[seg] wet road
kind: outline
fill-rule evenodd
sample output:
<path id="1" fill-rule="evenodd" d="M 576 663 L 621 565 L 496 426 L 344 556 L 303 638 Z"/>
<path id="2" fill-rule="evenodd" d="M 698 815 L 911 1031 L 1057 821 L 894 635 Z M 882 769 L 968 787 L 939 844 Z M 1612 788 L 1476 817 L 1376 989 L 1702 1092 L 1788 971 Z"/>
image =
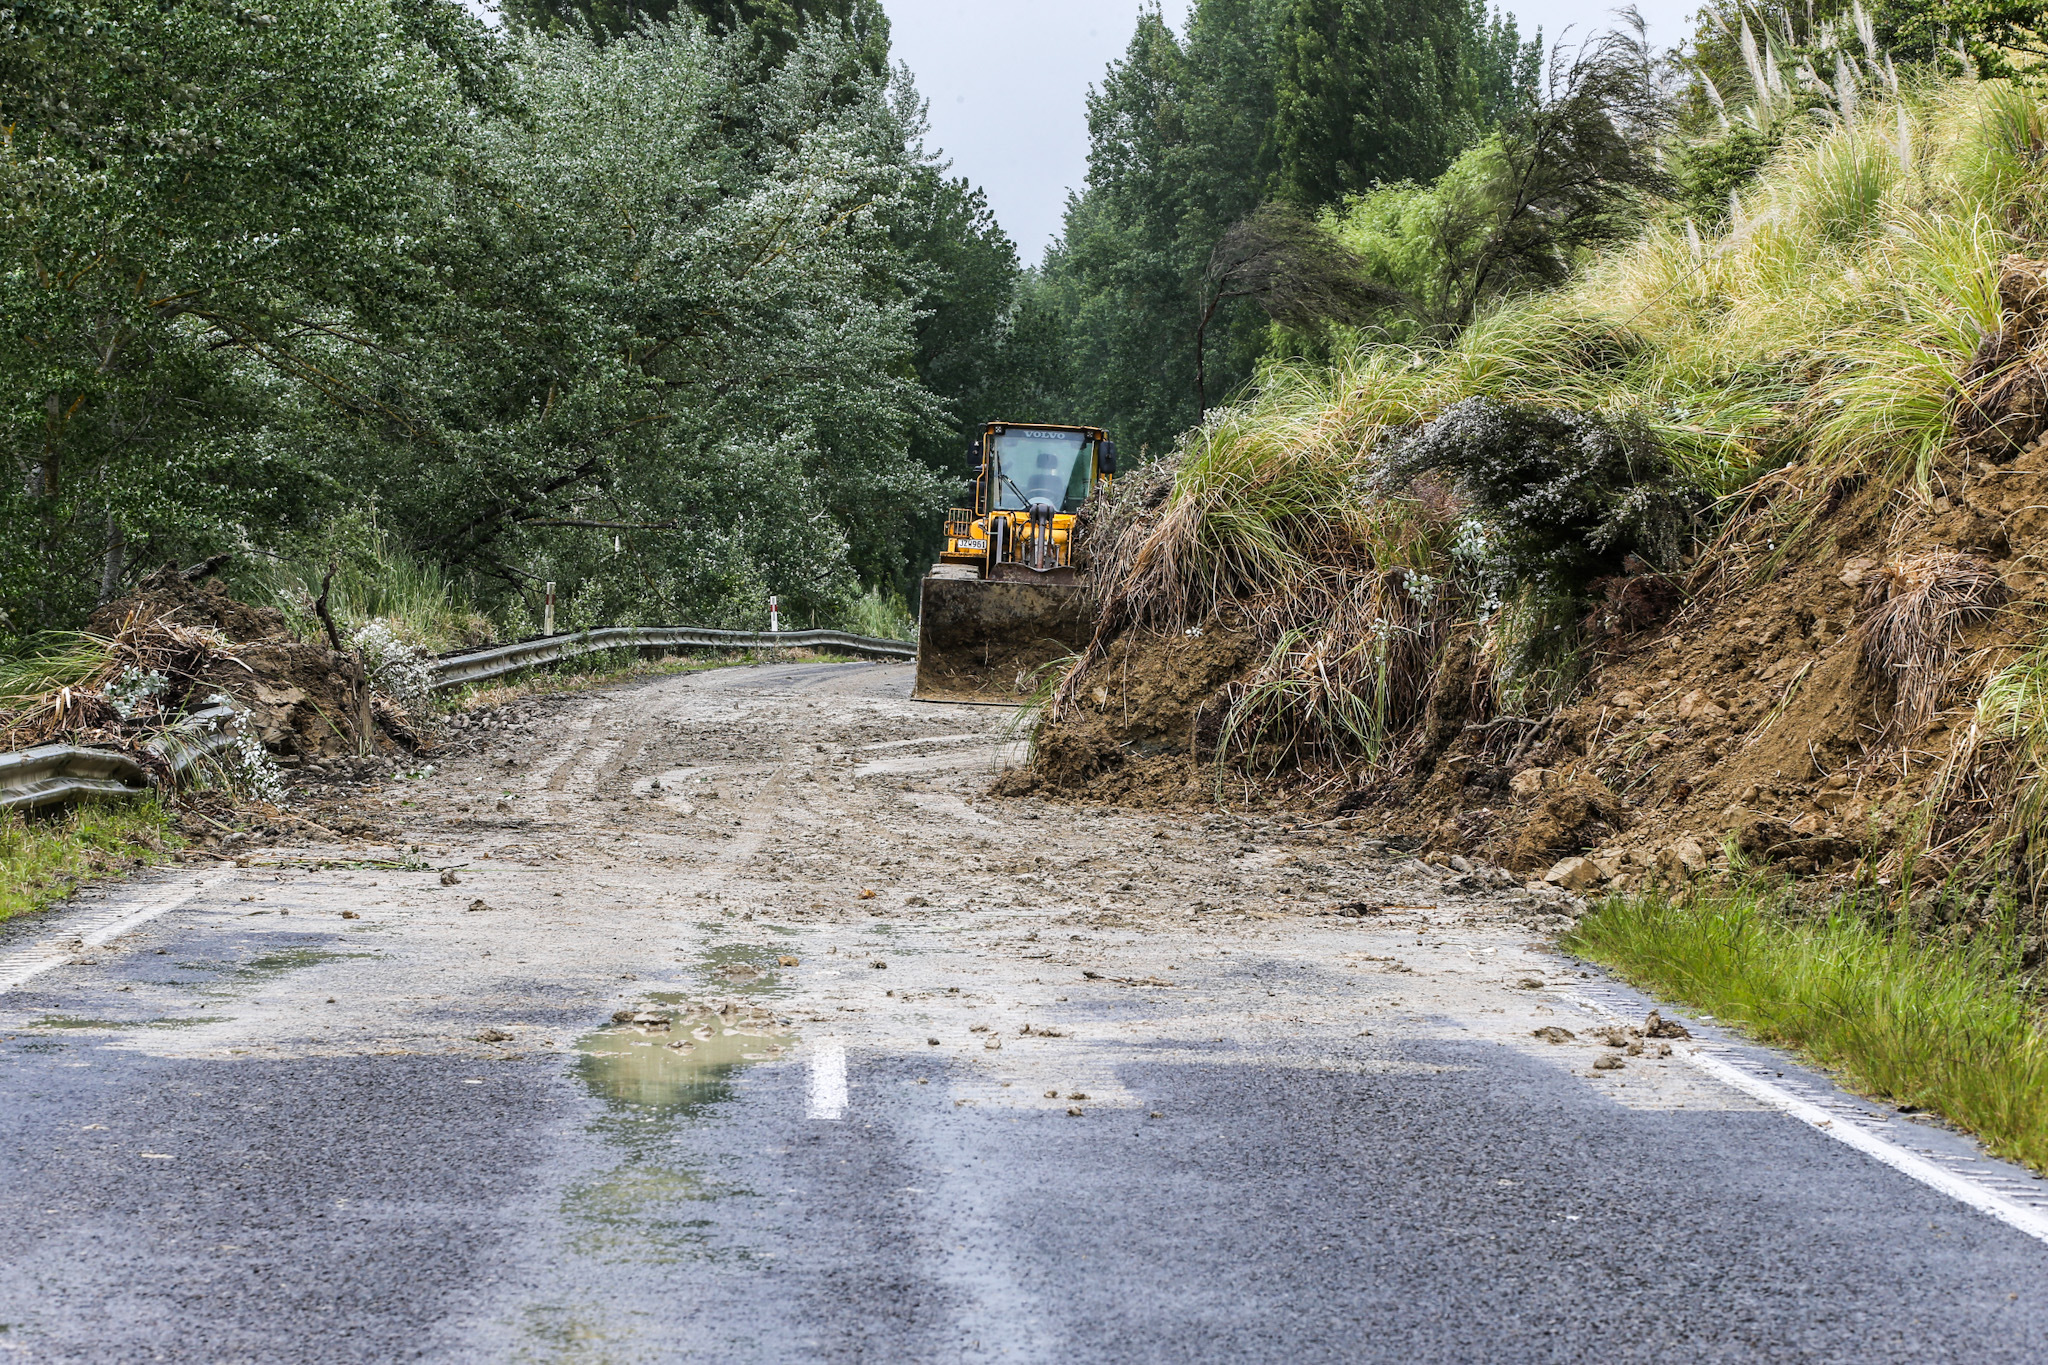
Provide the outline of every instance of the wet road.
<path id="1" fill-rule="evenodd" d="M 1002 713 L 909 704 L 904 669 L 853 666 L 728 670 L 522 708 L 461 759 L 375 795 L 409 823 L 403 846 L 257 855 L 248 867 L 169 874 L 0 937 L 0 1242 L 0 1358 L 36 1361 L 504 1361 L 2033 1360 L 2048 1346 L 2048 1246 L 1716 1078 L 1692 1049 L 1828 1106 L 1830 1118 L 2032 1209 L 2039 1185 L 1936 1129 L 1845 1100 L 1813 1076 L 1711 1032 L 1595 1070 L 1608 1010 L 1639 1021 L 1643 1003 L 1544 948 L 1551 906 L 1452 881 L 1332 829 L 981 799 L 1007 741 Z M 1362 922 L 1321 913 L 1338 898 L 1383 907 Z"/>

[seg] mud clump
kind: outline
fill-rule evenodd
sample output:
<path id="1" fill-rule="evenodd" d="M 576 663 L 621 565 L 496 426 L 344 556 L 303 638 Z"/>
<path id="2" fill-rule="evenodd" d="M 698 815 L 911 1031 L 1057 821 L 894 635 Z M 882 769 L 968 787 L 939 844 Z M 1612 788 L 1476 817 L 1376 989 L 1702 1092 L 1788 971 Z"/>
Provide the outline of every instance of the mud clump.
<path id="1" fill-rule="evenodd" d="M 356 752 L 364 742 L 377 738 L 370 686 L 360 663 L 352 657 L 288 637 L 261 640 L 238 646 L 230 656 L 216 663 L 208 676 L 248 711 L 251 728 L 270 752 L 289 756 L 331 756 Z"/>
<path id="2" fill-rule="evenodd" d="M 142 580 L 130 595 L 100 607 L 89 620 L 88 631 L 109 638 L 136 622 L 147 621 L 214 629 L 232 644 L 291 636 L 284 614 L 272 608 L 248 605 L 233 597 L 220 580 L 196 575 L 209 568 L 207 564 L 185 572 L 169 564 Z"/>
<path id="3" fill-rule="evenodd" d="M 1580 853 L 1611 837 L 1626 823 L 1619 797 L 1596 778 L 1581 775 L 1546 796 L 1515 837 L 1509 866 L 1517 871 L 1540 872 L 1565 855 Z"/>
<path id="4" fill-rule="evenodd" d="M 142 580 L 132 594 L 99 608 L 88 625 L 93 632 L 116 641 L 168 630 L 205 632 L 210 645 L 195 668 L 191 704 L 214 692 L 224 694 L 247 713 L 250 730 L 272 754 L 289 757 L 327 757 L 357 753 L 397 727 L 379 725 L 366 672 L 358 658 L 295 638 L 281 611 L 240 602 L 217 580 L 205 576 L 215 565 L 211 561 L 186 571 L 169 564 Z"/>

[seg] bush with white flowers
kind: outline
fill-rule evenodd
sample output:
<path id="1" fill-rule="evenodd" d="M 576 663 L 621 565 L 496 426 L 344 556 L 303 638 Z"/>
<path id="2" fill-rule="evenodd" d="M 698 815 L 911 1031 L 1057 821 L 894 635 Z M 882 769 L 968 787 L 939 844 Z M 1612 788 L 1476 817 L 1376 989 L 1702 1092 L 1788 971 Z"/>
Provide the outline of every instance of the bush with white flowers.
<path id="1" fill-rule="evenodd" d="M 430 694 L 433 677 L 430 656 L 424 651 L 401 640 L 385 620 L 372 620 L 351 634 L 350 644 L 363 662 L 373 690 L 409 709 L 423 704 Z"/>

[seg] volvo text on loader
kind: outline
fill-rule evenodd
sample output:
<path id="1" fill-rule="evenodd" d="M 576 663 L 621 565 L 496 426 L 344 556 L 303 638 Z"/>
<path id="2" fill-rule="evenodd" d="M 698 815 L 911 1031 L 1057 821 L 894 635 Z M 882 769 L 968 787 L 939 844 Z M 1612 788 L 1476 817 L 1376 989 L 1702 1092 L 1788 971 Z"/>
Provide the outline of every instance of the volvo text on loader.
<path id="1" fill-rule="evenodd" d="M 1094 622 L 1085 600 L 1085 560 L 1077 533 L 1077 516 L 1088 500 L 1106 489 L 1116 470 L 1114 442 L 1099 428 L 1043 424 L 987 423 L 970 448 L 970 466 L 978 471 L 972 508 L 954 508 L 948 516 L 943 552 L 922 586 L 915 695 L 918 699 L 1015 703 L 1028 699 L 1045 664 L 1086 647 Z"/>

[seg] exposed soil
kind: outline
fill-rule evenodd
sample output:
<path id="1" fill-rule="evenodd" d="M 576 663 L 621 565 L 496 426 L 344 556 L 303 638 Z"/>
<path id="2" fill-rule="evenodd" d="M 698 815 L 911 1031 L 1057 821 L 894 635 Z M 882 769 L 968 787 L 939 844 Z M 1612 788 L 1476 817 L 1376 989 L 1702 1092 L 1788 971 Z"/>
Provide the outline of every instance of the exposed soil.
<path id="1" fill-rule="evenodd" d="M 380 716 L 362 666 L 354 656 L 295 638 L 281 612 L 237 601 L 219 581 L 167 566 L 143 580 L 132 594 L 98 609 L 87 629 L 136 655 L 139 664 L 150 665 L 153 654 L 173 644 L 190 656 L 172 675 L 175 690 L 165 700 L 182 709 L 197 709 L 211 692 L 224 693 L 248 713 L 251 730 L 271 753 L 291 759 L 337 756 L 416 747 L 419 740 L 401 711 L 387 705 Z M 73 742 L 120 742 L 117 726 L 100 735 L 76 734 Z"/>
<path id="2" fill-rule="evenodd" d="M 1478 856 L 1582 890 L 1705 872 L 1725 863 L 1724 844 L 1797 875 L 1890 876 L 1899 831 L 1944 801 L 1919 879 L 1938 881 L 1990 819 L 1989 770 L 1969 720 L 1981 683 L 2035 639 L 2048 613 L 2048 437 L 2031 396 L 2048 389 L 2037 366 L 2027 384 L 1987 361 L 1983 418 L 1962 432 L 1925 499 L 1852 476 L 1809 490 L 1802 504 L 1814 517 L 1804 531 L 1759 514 L 1705 558 L 1687 597 L 1675 580 L 1647 574 L 1607 582 L 1585 633 L 1595 658 L 1577 700 L 1541 717 L 1499 716 L 1471 706 L 1471 647 L 1453 644 L 1440 659 L 1429 711 L 1381 769 L 1356 771 L 1337 809 L 1422 842 L 1430 857 Z M 1039 733 L 1029 771 L 1007 778 L 1004 789 L 1173 805 L 1213 801 L 1213 736 L 1227 686 L 1246 677 L 1259 656 L 1251 639 L 1213 626 L 1199 639 L 1136 636 L 1114 640 L 1080 707 Z M 2037 267 L 2012 266 L 2007 277 L 2009 332 L 2028 332 L 1998 355 L 2032 354 L 2044 285 Z M 1266 781 L 1264 797 L 1321 806 L 1332 774 L 1288 771 Z M 1919 604 L 1930 586 L 1967 602 L 1948 619 Z M 1908 654 L 1870 636 L 1882 620 L 1904 623 Z M 1778 477 L 1789 496 L 1810 472 L 1795 467 Z"/>
<path id="3" fill-rule="evenodd" d="M 1202 801 L 1212 775 L 1199 756 L 1213 752 L 1228 701 L 1225 689 L 1255 663 L 1258 643 L 1242 625 L 1219 622 L 1194 635 L 1135 634 L 1114 640 L 1096 671 L 1099 681 L 1080 696 L 1074 717 L 1042 729 L 1029 764 L 1005 775 L 997 789 L 1000 794 L 1054 793 L 1091 800 L 1175 804 Z"/>
<path id="4" fill-rule="evenodd" d="M 289 636 L 289 629 L 282 613 L 274 609 L 246 604 L 232 597 L 223 583 L 211 577 L 190 577 L 174 564 L 168 564 L 142 580 L 130 595 L 101 606 L 90 619 L 87 630 L 108 639 L 139 623 L 159 621 L 174 625 L 209 628 L 218 631 L 227 642 L 238 643 Z"/>

